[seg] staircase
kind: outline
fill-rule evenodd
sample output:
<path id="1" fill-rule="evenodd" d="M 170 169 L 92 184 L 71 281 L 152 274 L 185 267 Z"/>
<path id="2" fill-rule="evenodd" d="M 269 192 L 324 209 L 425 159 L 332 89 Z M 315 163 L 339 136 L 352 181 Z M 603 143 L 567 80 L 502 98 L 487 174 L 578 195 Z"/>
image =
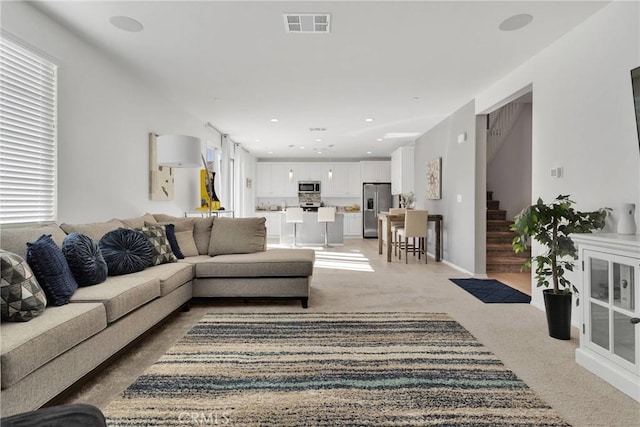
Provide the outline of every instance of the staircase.
<path id="1" fill-rule="evenodd" d="M 523 264 L 530 255 L 530 248 L 524 252 L 516 254 L 512 248 L 511 242 L 516 235 L 510 228 L 514 221 L 506 220 L 506 211 L 500 209 L 498 200 L 493 200 L 493 195 L 491 191 L 487 191 L 487 215 L 486 219 L 487 227 L 486 260 L 486 272 L 522 272 L 521 268 Z"/>

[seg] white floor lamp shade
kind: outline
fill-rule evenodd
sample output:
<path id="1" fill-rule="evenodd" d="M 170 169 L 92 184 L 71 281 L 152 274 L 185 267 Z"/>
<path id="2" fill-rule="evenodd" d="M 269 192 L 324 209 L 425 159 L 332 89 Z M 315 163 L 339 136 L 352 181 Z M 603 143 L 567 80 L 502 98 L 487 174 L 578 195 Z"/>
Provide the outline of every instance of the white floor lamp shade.
<path id="1" fill-rule="evenodd" d="M 156 143 L 157 145 L 157 165 L 180 168 L 196 168 L 202 166 L 202 159 L 201 140 L 195 137 L 183 135 L 162 135 L 157 137 Z"/>

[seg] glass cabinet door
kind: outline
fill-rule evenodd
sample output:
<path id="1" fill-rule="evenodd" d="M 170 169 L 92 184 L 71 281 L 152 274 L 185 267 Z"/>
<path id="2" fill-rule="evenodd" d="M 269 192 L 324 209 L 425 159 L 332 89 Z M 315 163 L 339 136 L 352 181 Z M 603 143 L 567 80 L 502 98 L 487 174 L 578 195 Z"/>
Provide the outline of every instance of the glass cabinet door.
<path id="1" fill-rule="evenodd" d="M 638 345 L 640 334 L 639 328 L 631 320 L 639 317 L 637 288 L 639 268 L 635 259 L 626 257 L 600 253 L 596 251 L 584 250 L 586 284 L 584 290 L 588 297 L 585 308 L 585 332 L 588 347 L 611 360 L 620 366 L 634 372 L 639 372 L 638 355 Z"/>

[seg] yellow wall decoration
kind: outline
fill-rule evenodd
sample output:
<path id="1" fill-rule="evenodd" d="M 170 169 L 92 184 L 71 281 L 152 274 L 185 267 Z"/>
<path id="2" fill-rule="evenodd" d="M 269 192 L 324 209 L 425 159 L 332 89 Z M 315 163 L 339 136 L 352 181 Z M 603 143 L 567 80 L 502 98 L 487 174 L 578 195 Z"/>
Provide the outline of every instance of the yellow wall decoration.
<path id="1" fill-rule="evenodd" d="M 207 191 L 206 184 L 206 177 L 207 171 L 204 169 L 200 169 L 200 207 L 196 210 L 209 211 L 210 198 Z M 214 200 L 210 210 L 218 210 L 220 207 L 220 202 Z"/>

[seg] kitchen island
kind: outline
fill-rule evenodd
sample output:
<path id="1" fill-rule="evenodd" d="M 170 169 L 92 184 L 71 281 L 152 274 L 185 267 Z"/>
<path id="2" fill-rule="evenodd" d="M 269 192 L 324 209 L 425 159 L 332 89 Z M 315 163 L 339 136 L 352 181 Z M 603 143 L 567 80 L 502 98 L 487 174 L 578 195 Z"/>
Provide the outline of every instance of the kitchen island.
<path id="1" fill-rule="evenodd" d="M 296 244 L 301 245 L 323 245 L 325 241 L 325 224 L 318 222 L 318 216 L 317 212 L 303 212 L 303 222 L 297 224 Z M 344 214 L 340 213 L 336 213 L 335 218 L 335 222 L 329 222 L 327 226 L 328 234 L 328 243 L 331 245 L 340 245 L 344 244 Z M 294 223 L 286 223 L 286 216 L 283 211 L 280 215 L 280 244 L 290 245 L 293 244 L 293 239 Z"/>

